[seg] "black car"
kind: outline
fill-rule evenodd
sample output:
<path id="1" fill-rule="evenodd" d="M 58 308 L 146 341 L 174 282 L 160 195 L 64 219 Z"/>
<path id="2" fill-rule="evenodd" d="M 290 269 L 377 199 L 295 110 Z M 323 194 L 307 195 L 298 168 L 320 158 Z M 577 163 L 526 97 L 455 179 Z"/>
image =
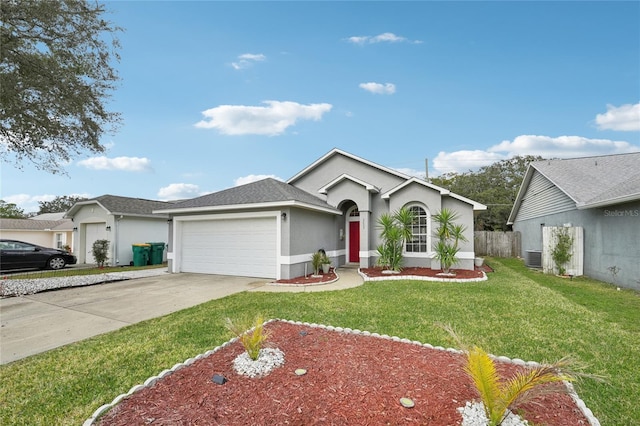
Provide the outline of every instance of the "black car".
<path id="1" fill-rule="evenodd" d="M 56 269 L 61 269 L 68 265 L 76 264 L 77 260 L 76 256 L 63 250 L 45 247 L 21 241 L 0 239 L 0 270 L 42 268 Z"/>

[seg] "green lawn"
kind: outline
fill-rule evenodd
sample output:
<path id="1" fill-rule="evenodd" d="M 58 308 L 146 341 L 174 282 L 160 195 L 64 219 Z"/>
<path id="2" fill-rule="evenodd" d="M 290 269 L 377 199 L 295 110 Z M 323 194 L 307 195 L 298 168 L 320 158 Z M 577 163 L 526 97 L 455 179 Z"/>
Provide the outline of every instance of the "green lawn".
<path id="1" fill-rule="evenodd" d="M 588 380 L 577 384 L 577 391 L 603 425 L 635 425 L 640 416 L 640 298 L 637 292 L 617 291 L 614 287 L 587 279 L 568 280 L 544 275 L 524 268 L 521 262 L 513 259 L 486 259 L 495 270 L 486 282 L 461 284 L 418 281 L 391 281 L 367 283 L 361 287 L 337 292 L 315 293 L 242 293 L 129 327 L 0 367 L 0 424 L 50 425 L 81 424 L 96 408 L 161 371 L 218 345 L 230 338 L 224 326 L 224 318 L 262 313 L 268 318 L 281 318 L 346 327 L 402 337 L 447 347 L 454 345 L 451 339 L 435 322 L 450 323 L 466 342 L 480 345 L 493 354 L 536 361 L 554 361 L 569 354 L 589 365 L 588 372 L 606 376 L 606 383 Z"/>

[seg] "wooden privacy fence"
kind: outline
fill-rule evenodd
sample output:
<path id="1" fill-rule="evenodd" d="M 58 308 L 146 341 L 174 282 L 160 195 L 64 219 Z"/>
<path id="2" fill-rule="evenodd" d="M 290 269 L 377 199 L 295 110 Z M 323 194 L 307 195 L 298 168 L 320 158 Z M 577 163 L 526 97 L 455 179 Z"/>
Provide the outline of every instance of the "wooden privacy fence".
<path id="1" fill-rule="evenodd" d="M 474 245 L 476 256 L 509 257 L 521 257 L 521 237 L 520 232 L 506 231 L 508 232 L 498 231 L 474 231 Z"/>

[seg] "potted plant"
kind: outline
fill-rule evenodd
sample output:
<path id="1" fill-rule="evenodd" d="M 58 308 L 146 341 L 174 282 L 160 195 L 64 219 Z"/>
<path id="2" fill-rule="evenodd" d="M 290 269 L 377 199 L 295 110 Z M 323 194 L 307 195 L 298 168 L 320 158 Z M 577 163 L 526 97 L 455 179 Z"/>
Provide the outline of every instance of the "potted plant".
<path id="1" fill-rule="evenodd" d="M 325 254 L 323 255 L 322 264 L 322 270 L 323 274 L 327 274 L 330 272 L 331 262 L 330 258 Z"/>

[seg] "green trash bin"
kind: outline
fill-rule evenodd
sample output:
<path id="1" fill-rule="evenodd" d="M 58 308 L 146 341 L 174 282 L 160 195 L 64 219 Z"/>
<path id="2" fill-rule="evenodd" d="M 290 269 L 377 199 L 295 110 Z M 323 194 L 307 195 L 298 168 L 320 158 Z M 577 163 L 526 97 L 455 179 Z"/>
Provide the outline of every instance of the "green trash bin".
<path id="1" fill-rule="evenodd" d="M 163 263 L 163 255 L 165 247 L 165 243 L 161 242 L 147 242 L 150 246 L 150 250 L 149 265 L 159 265 Z"/>
<path id="2" fill-rule="evenodd" d="M 151 245 L 144 243 L 138 244 L 132 244 L 133 256 L 133 266 L 145 266 L 148 264 Z"/>

